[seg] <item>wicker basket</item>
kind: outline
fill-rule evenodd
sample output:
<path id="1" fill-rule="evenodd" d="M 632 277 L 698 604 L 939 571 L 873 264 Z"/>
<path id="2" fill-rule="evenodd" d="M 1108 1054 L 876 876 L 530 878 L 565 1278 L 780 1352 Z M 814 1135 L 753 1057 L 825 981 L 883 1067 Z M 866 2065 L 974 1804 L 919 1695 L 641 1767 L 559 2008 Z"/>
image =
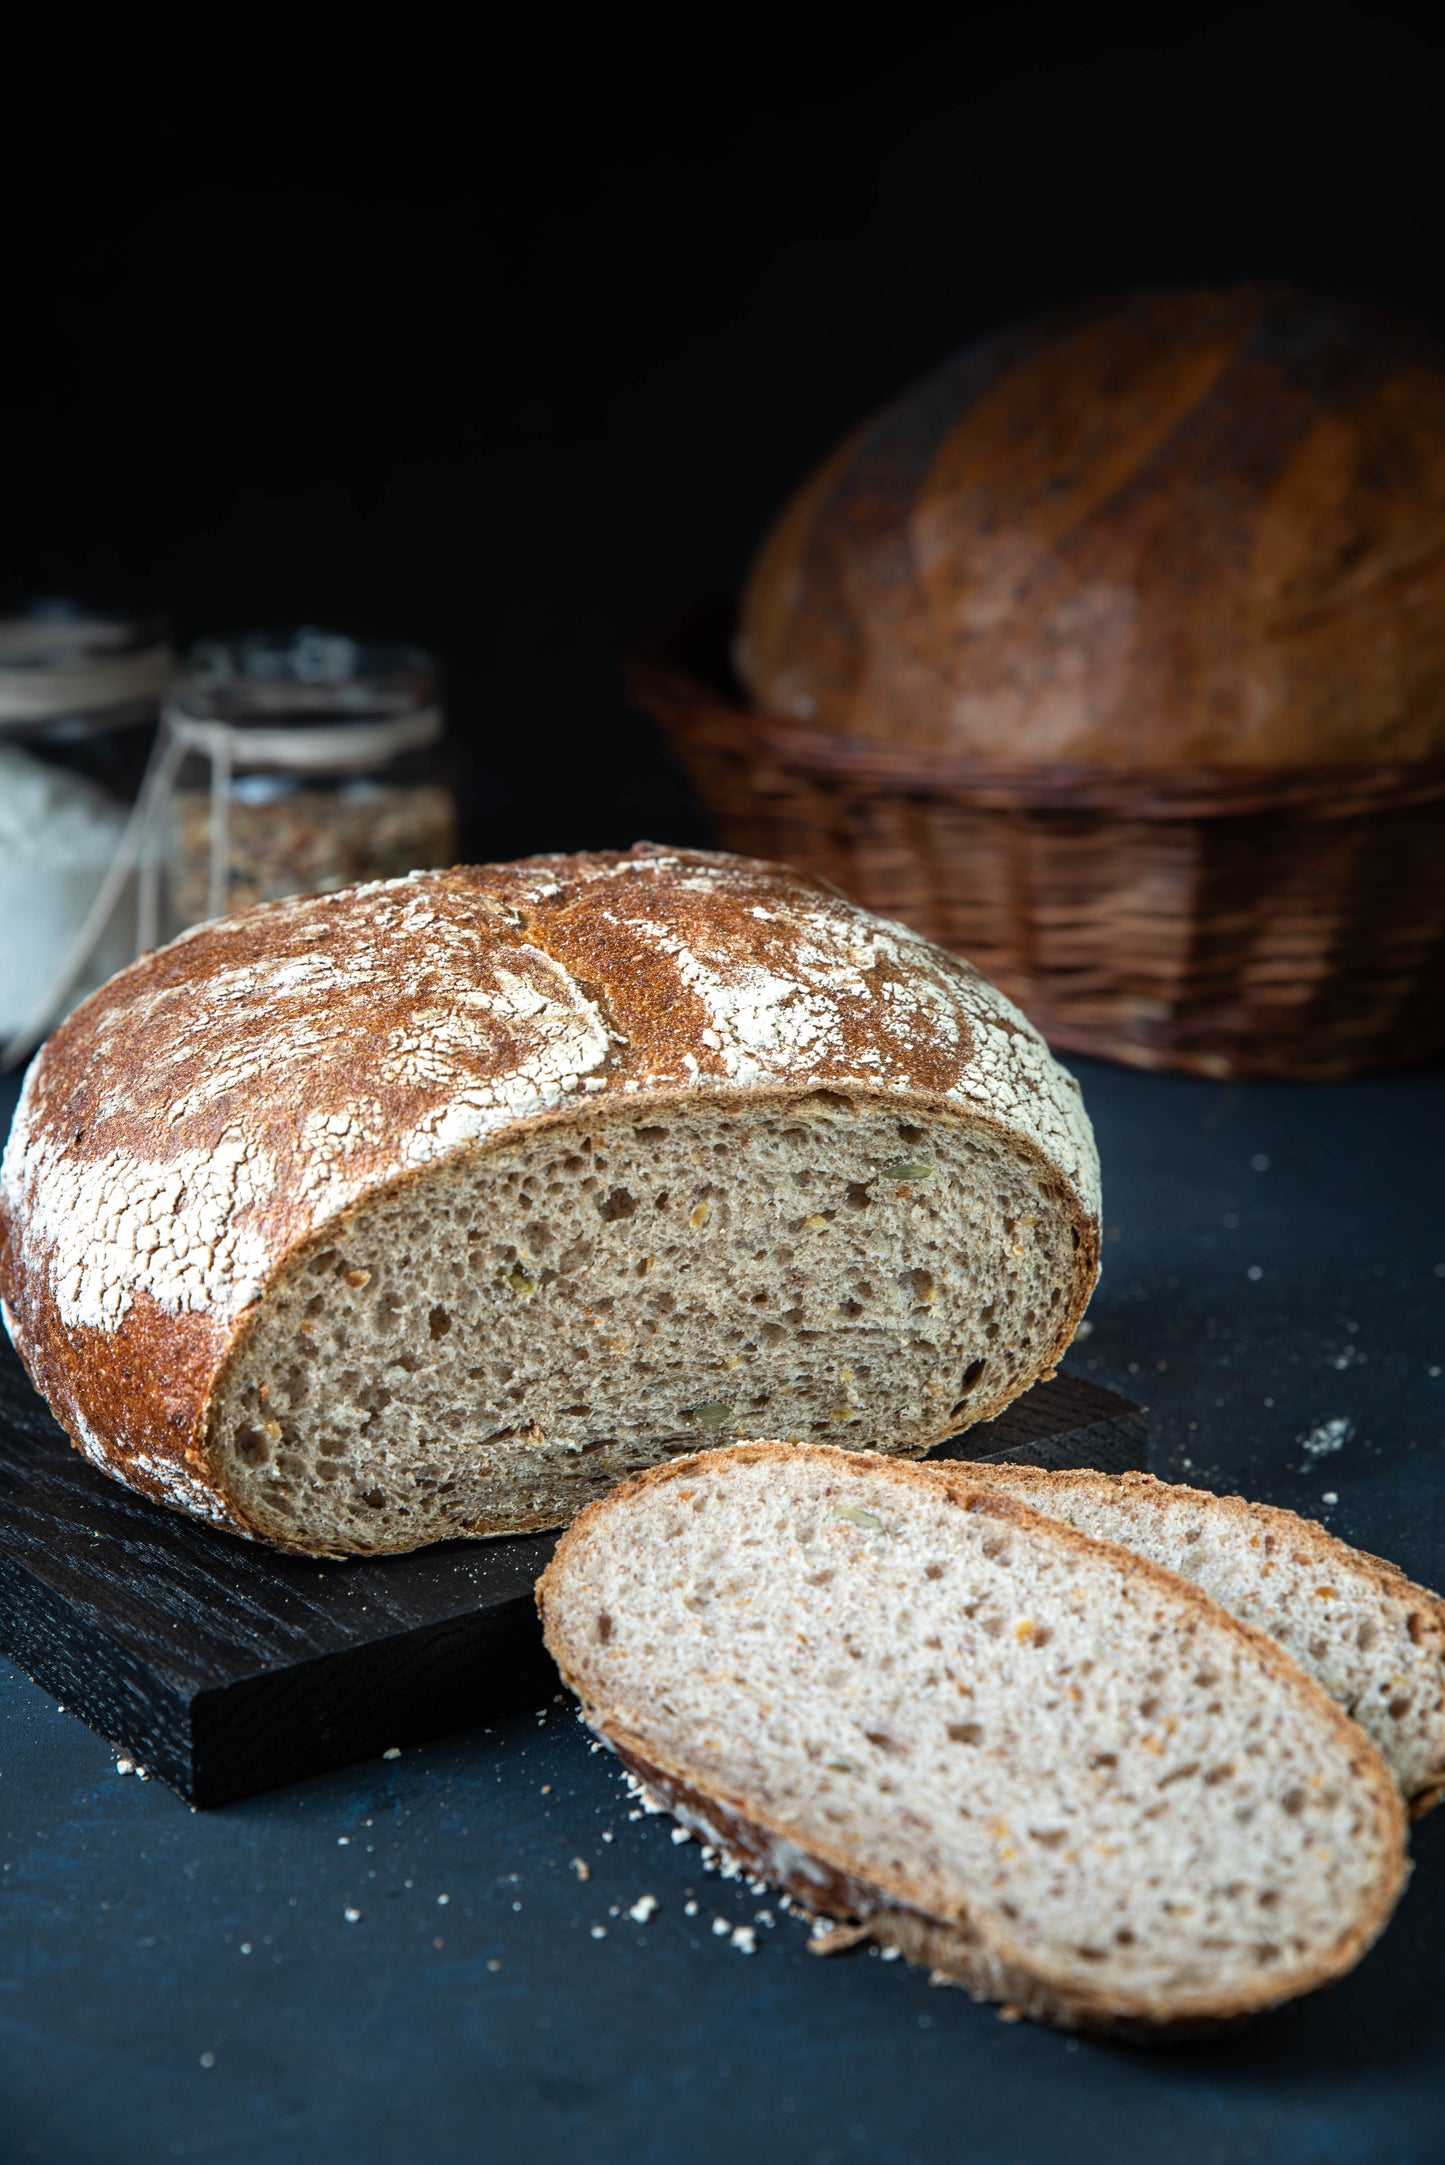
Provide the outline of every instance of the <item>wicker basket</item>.
<path id="1" fill-rule="evenodd" d="M 731 850 L 790 861 L 969 958 L 1026 1010 L 1055 1045 L 1152 1069 L 1322 1079 L 1424 1059 L 1445 1047 L 1445 762 L 1286 770 L 1226 768 L 1132 772 L 1098 766 L 1005 767 L 871 744 L 771 719 L 746 706 L 729 667 L 731 610 L 701 606 L 669 620 L 630 660 L 633 697 L 658 720 Z"/>

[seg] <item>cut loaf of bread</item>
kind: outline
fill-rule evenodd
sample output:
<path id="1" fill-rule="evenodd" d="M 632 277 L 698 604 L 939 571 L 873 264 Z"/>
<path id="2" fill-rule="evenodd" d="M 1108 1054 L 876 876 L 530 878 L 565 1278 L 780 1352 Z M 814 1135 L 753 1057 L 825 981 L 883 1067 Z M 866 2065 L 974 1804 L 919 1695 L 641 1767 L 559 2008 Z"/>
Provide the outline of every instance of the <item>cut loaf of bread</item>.
<path id="1" fill-rule="evenodd" d="M 0 1289 L 20 1354 L 70 1435 L 100 1465 L 150 1496 L 285 1547 L 320 1553 L 374 1552 L 558 1524 L 630 1471 L 709 1442 L 767 1434 L 910 1454 L 1000 1409 L 1053 1366 L 1071 1340 L 1098 1271 L 1097 1158 L 1077 1088 L 1023 1016 L 966 964 L 786 868 L 643 845 L 630 852 L 448 871 L 262 907 L 200 928 L 116 977 L 59 1028 L 32 1066 L 5 1160 L 0 1217 Z"/>
<path id="2" fill-rule="evenodd" d="M 1004 1464 L 977 1467 L 977 1478 L 1088 1534 L 1119 1543 L 1190 1580 L 1243 1621 L 1271 1634 L 1371 1736 L 1416 1815 L 1436 1803 L 1445 1785 L 1445 1603 L 1389 1563 L 1358 1551 L 1291 1511 L 1159 1481 L 1146 1473 L 1051 1472 Z"/>
<path id="3" fill-rule="evenodd" d="M 874 1937 L 987 1997 L 1064 2025 L 1154 2032 L 1200 2028 L 1266 2008 L 1340 1977 L 1383 1929 L 1403 1884 L 1405 1815 L 1375 1745 L 1279 1647 L 1175 1575 L 1029 1508 L 960 1467 L 926 1469 L 834 1450 L 758 1444 L 705 1454 L 642 1475 L 586 1510 L 564 1537 L 538 1589 L 547 1642 L 590 1725 L 678 1818 L 817 1911 L 864 1920 Z"/>

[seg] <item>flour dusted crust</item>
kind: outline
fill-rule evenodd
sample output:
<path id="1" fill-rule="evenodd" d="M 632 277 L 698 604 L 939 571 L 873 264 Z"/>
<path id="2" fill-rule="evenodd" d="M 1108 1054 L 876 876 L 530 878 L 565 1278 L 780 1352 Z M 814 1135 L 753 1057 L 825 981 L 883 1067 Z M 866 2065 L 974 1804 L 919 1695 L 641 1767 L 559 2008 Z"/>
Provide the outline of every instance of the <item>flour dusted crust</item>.
<path id="1" fill-rule="evenodd" d="M 1077 1221 L 1078 1265 L 1052 1359 L 1066 1348 L 1097 1273 L 1098 1164 L 1077 1087 L 1018 1009 L 965 963 L 783 866 L 641 844 L 632 850 L 454 870 L 272 904 L 197 929 L 122 972 L 60 1026 L 32 1066 L 6 1153 L 0 1195 L 0 1291 L 16 1348 L 68 1432 L 93 1461 L 150 1496 L 248 1532 L 207 1463 L 206 1420 L 216 1388 L 276 1270 L 367 1199 L 448 1157 L 631 1099 L 744 1101 L 806 1089 L 870 1095 L 968 1115 L 1006 1134 L 1056 1181 Z"/>

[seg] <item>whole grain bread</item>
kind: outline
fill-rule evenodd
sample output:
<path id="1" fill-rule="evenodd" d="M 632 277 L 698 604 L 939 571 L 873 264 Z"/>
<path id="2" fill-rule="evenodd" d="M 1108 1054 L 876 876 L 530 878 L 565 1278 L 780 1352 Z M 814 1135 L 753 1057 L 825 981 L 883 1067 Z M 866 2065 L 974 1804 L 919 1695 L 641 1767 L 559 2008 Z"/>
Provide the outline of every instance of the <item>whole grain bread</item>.
<path id="1" fill-rule="evenodd" d="M 1158 1480 L 1143 1472 L 1046 1471 L 1005 1464 L 980 1465 L 973 1471 L 991 1486 L 1095 1536 L 1114 1541 L 1189 1579 L 1238 1617 L 1273 1636 L 1373 1738 L 1415 1816 L 1435 1805 L 1445 1787 L 1445 1606 L 1438 1595 L 1408 1579 L 1395 1565 L 1360 1551 L 1291 1511 Z"/>
<path id="2" fill-rule="evenodd" d="M 1275 2005 L 1337 1978 L 1358 1960 L 1386 1923 L 1405 1879 L 1404 1808 L 1373 1743 L 1271 1638 L 1241 1623 L 1177 1575 L 1033 1510 L 961 1467 L 924 1468 L 835 1450 L 758 1444 L 705 1454 L 641 1475 L 584 1512 L 561 1541 L 537 1593 L 548 1644 L 588 1723 L 678 1818 L 817 1911 L 864 1921 L 873 1937 L 986 1997 L 1059 2024 L 1148 2034 L 1204 2028 Z"/>
<path id="3" fill-rule="evenodd" d="M 1000 1408 L 1052 1368 L 1071 1338 L 1098 1272 L 1097 1157 L 1077 1088 L 1023 1016 L 966 964 L 785 867 L 644 845 L 629 852 L 460 869 L 270 905 L 198 929 L 116 977 L 59 1028 L 33 1064 L 4 1161 L 0 1286 L 14 1343 L 69 1434 L 97 1464 L 152 1497 L 286 1547 L 321 1553 L 374 1552 L 561 1523 L 628 1472 L 707 1442 L 767 1433 L 913 1453 Z"/>

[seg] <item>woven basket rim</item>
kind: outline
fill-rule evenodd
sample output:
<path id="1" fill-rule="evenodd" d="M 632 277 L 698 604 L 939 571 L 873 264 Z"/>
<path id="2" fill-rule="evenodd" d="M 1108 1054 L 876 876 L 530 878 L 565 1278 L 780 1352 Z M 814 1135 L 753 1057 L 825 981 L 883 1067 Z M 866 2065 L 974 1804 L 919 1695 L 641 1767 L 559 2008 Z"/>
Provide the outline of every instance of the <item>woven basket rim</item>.
<path id="1" fill-rule="evenodd" d="M 1364 762 L 1324 766 L 1209 765 L 1146 769 L 1077 762 L 1011 763 L 886 744 L 813 728 L 760 711 L 746 702 L 726 660 L 736 604 L 713 599 L 676 609 L 648 629 L 626 656 L 627 681 L 634 696 L 670 733 L 810 776 L 872 784 L 905 794 L 961 798 L 975 805 L 1102 812 L 1133 818 L 1208 818 L 1274 811 L 1305 811 L 1317 817 L 1349 817 L 1445 799 L 1445 760 Z"/>

